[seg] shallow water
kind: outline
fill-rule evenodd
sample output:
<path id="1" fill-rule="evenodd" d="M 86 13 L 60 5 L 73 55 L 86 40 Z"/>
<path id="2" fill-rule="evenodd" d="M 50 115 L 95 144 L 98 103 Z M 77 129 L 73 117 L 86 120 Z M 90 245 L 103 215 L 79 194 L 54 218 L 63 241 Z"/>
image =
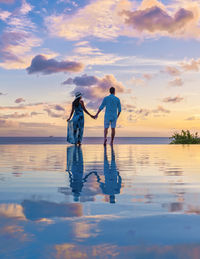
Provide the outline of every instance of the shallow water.
<path id="1" fill-rule="evenodd" d="M 106 149 L 100 145 L 85 145 L 81 148 L 61 145 L 0 145 L 0 258 L 158 258 L 200 258 L 200 155 L 200 146 L 142 145 L 116 145 L 112 150 L 109 145 Z"/>

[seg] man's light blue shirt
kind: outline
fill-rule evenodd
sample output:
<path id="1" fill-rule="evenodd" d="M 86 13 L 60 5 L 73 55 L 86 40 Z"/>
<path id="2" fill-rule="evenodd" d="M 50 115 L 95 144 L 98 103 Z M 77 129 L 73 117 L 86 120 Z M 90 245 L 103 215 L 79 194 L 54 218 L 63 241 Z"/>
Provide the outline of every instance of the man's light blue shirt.
<path id="1" fill-rule="evenodd" d="M 105 97 L 102 102 L 102 103 L 99 108 L 101 110 L 105 107 L 106 107 L 105 114 L 105 119 L 108 120 L 116 119 L 119 111 L 120 113 L 121 111 L 121 106 L 120 99 L 114 95 L 113 94 L 109 94 L 111 95 Z"/>

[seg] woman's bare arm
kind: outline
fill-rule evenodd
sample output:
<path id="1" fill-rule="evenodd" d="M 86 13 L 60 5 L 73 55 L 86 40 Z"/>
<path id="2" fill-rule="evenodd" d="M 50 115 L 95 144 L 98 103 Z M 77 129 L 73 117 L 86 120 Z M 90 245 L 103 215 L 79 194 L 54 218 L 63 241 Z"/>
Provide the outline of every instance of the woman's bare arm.
<path id="1" fill-rule="evenodd" d="M 72 103 L 72 108 L 70 116 L 67 120 L 68 122 L 70 120 L 74 112 L 74 107 Z"/>
<path id="2" fill-rule="evenodd" d="M 89 115 L 90 117 L 94 118 L 94 116 L 89 113 L 86 108 L 83 101 L 81 99 L 80 103 L 85 113 Z"/>

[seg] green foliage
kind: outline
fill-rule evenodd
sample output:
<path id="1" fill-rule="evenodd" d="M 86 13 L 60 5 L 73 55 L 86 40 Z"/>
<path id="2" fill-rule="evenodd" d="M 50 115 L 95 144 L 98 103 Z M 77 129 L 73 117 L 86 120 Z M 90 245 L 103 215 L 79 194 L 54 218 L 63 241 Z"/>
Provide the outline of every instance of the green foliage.
<path id="1" fill-rule="evenodd" d="M 179 133 L 175 132 L 170 139 L 172 139 L 171 143 L 169 144 L 200 144 L 200 139 L 197 132 L 194 134 L 190 133 L 190 131 L 188 130 L 182 130 L 181 133 Z"/>

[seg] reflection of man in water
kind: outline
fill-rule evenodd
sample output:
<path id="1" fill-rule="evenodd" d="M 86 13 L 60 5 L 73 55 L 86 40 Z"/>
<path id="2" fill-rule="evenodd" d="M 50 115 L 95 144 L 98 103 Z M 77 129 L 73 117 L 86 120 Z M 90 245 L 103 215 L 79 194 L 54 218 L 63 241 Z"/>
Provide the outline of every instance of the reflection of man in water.
<path id="1" fill-rule="evenodd" d="M 110 166 L 108 161 L 107 154 L 107 149 L 105 146 L 104 151 L 104 169 L 105 183 L 100 182 L 100 186 L 104 194 L 109 195 L 110 204 L 111 203 L 115 203 L 115 194 L 120 194 L 121 184 L 122 181 L 116 166 L 114 150 L 112 146 L 111 149 L 111 164 Z"/>
<path id="2" fill-rule="evenodd" d="M 81 147 L 73 146 L 71 146 L 67 148 L 67 171 L 69 172 L 70 180 L 70 186 L 72 189 L 72 190 L 74 197 L 74 201 L 79 201 L 79 197 L 83 186 L 83 172 L 84 168 L 83 161 L 83 156 Z"/>

